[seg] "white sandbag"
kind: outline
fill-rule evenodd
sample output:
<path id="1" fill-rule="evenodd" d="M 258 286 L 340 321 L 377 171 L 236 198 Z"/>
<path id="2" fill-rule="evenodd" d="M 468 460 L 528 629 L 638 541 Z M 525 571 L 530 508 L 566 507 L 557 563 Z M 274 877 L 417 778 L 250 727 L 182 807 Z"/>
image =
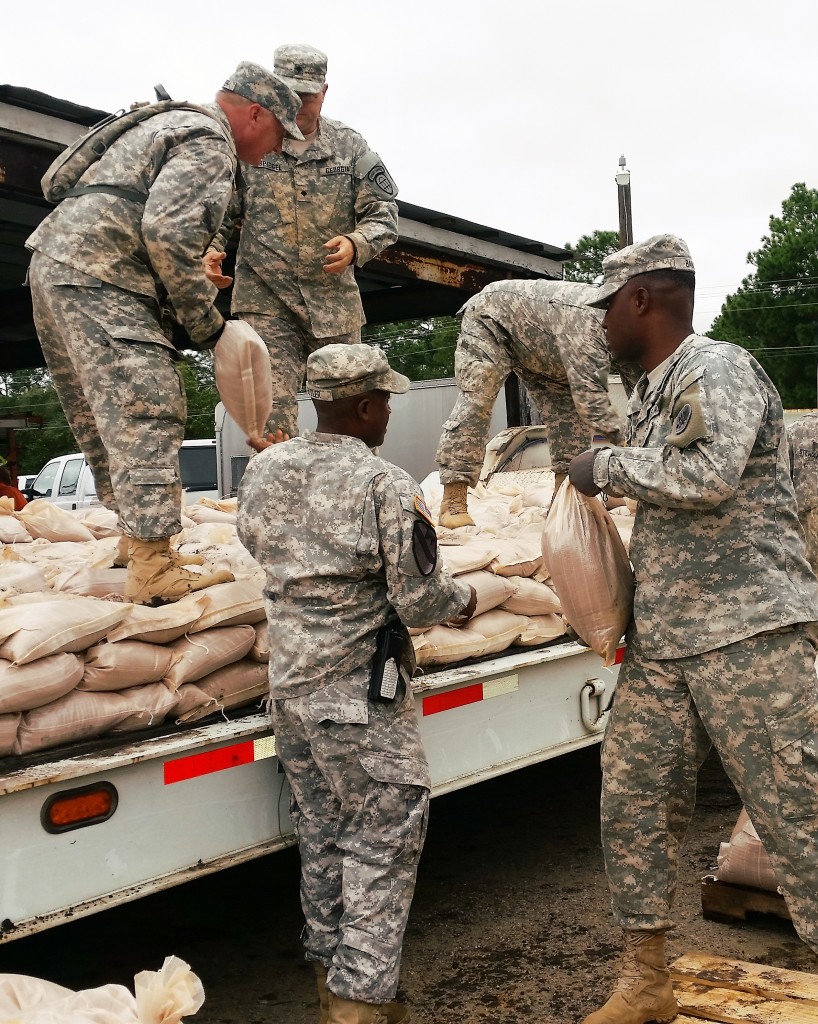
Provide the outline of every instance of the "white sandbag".
<path id="1" fill-rule="evenodd" d="M 214 628 L 175 640 L 170 646 L 174 655 L 171 667 L 163 678 L 164 685 L 175 691 L 184 683 L 193 682 L 224 666 L 240 660 L 248 654 L 256 639 L 255 629 L 250 625 L 233 626 Z"/>
<path id="2" fill-rule="evenodd" d="M 458 577 L 459 581 L 468 584 L 474 588 L 477 596 L 477 602 L 473 616 L 477 616 L 502 604 L 512 596 L 513 588 L 509 581 L 488 571 L 477 571 L 463 574 Z"/>
<path id="3" fill-rule="evenodd" d="M 74 514 L 45 499 L 34 499 L 15 515 L 34 539 L 40 538 L 55 542 L 76 542 L 93 540 L 94 536 Z"/>
<path id="4" fill-rule="evenodd" d="M 256 639 L 249 653 L 249 657 L 255 661 L 261 663 L 267 663 L 269 660 L 269 627 L 266 617 L 264 621 L 255 624 Z"/>
<path id="5" fill-rule="evenodd" d="M 9 713 L 0 715 L 0 757 L 8 756 L 13 753 L 14 747 L 16 742 L 17 732 L 22 716 L 20 713 Z M 0 1016 L 0 1020 L 4 1019 Z"/>
<path id="6" fill-rule="evenodd" d="M 242 579 L 210 587 L 201 592 L 202 604 L 202 614 L 190 631 L 192 633 L 215 627 L 247 624 L 252 625 L 265 619 L 265 612 L 262 589 L 255 580 Z"/>
<path id="7" fill-rule="evenodd" d="M 125 733 L 160 725 L 176 705 L 176 696 L 161 681 L 133 687 L 120 691 L 120 695 L 128 701 L 132 709 L 131 713 L 112 727 L 111 733 Z"/>
<path id="8" fill-rule="evenodd" d="M 119 520 L 117 513 L 100 505 L 77 510 L 75 514 L 85 528 L 89 530 L 96 539 L 114 537 L 118 539 L 121 535 Z"/>
<path id="9" fill-rule="evenodd" d="M 485 637 L 486 643 L 482 653 L 486 655 L 499 653 L 508 648 L 521 634 L 527 623 L 526 617 L 495 609 L 482 614 L 473 616 L 460 630 L 463 634 L 475 634 Z"/>
<path id="10" fill-rule="evenodd" d="M 267 665 L 248 659 L 244 659 L 210 674 L 197 682 L 183 685 L 177 693 L 176 715 L 179 723 L 186 724 L 220 711 L 266 698 L 270 692 Z"/>
<path id="11" fill-rule="evenodd" d="M 32 543 L 33 538 L 26 528 L 24 524 L 17 519 L 14 515 L 4 514 L 0 516 L 0 543 L 7 544 Z"/>
<path id="12" fill-rule="evenodd" d="M 451 575 L 457 575 L 468 572 L 484 569 L 498 553 L 496 545 L 481 541 L 476 538 L 470 538 L 466 543 L 441 543 L 438 548 L 439 555 L 445 567 Z"/>
<path id="13" fill-rule="evenodd" d="M 218 523 L 231 524 L 235 525 L 236 521 L 236 512 L 226 512 L 197 503 L 186 506 L 186 513 L 189 519 L 196 524 L 211 523 Z"/>
<path id="14" fill-rule="evenodd" d="M 272 387 L 270 355 L 264 342 L 250 325 L 242 320 L 228 320 L 214 350 L 215 383 L 221 399 L 228 413 L 239 426 L 246 437 L 262 437 L 265 432 L 265 424 L 272 407 Z"/>
<path id="15" fill-rule="evenodd" d="M 129 606 L 90 598 L 63 595 L 65 600 L 46 599 L 25 604 L 10 604 L 0 610 L 0 657 L 21 665 L 55 653 L 84 651 L 106 635 L 123 617 Z"/>
<path id="16" fill-rule="evenodd" d="M 743 807 L 728 843 L 721 843 L 718 855 L 716 876 L 720 881 L 753 887 L 775 892 L 778 888 L 778 880 L 771 861 L 745 809 Z"/>
<path id="17" fill-rule="evenodd" d="M 199 499 L 196 503 L 202 506 L 222 511 L 227 513 L 236 514 L 238 504 L 236 496 L 218 499 L 204 497 Z"/>
<path id="18" fill-rule="evenodd" d="M 444 626 L 432 626 L 421 635 L 412 639 L 418 666 L 427 666 L 448 664 L 473 657 L 478 657 L 483 654 L 488 642 L 485 637 L 477 633 L 467 633 L 462 630 Z"/>
<path id="19" fill-rule="evenodd" d="M 24 754 L 102 735 L 139 710 L 122 692 L 92 692 L 75 689 L 63 697 L 42 707 L 24 713 L 18 731 L 13 753 Z"/>
<path id="20" fill-rule="evenodd" d="M 10 549 L 3 549 L 0 559 L 0 599 L 13 595 L 28 593 L 40 593 L 49 592 L 50 588 L 42 572 L 39 568 L 24 561 L 13 560 L 5 556 Z"/>
<path id="21" fill-rule="evenodd" d="M 6 660 L 0 658 L 0 714 L 32 710 L 60 698 L 75 688 L 83 675 L 83 658 L 75 654 L 61 653 L 38 659 L 30 663 L 17 666 Z"/>
<path id="22" fill-rule="evenodd" d="M 510 597 L 503 601 L 500 606 L 503 610 L 527 616 L 538 615 L 545 615 L 553 613 L 559 614 L 561 610 L 559 599 L 553 589 L 544 583 L 538 582 L 532 578 L 518 577 L 508 577 L 507 582 L 513 590 Z"/>
<path id="23" fill-rule="evenodd" d="M 113 643 L 106 640 L 91 647 L 86 653 L 82 675 L 78 685 L 79 689 L 94 691 L 117 691 L 132 687 L 160 681 L 170 669 L 175 654 L 169 647 L 137 640 L 125 640 Z"/>
<path id="24" fill-rule="evenodd" d="M 617 530 L 625 548 L 629 552 L 631 538 L 635 520 L 634 516 L 630 513 L 622 512 L 618 509 L 614 509 L 611 514 L 612 520 Z"/>
<path id="25" fill-rule="evenodd" d="M 125 613 L 121 621 L 108 635 L 109 642 L 117 642 L 128 639 L 160 644 L 169 643 L 184 635 L 201 616 L 203 608 L 201 601 L 202 591 L 186 596 L 175 602 L 156 608 L 138 605 L 124 605 Z"/>
<path id="26" fill-rule="evenodd" d="M 71 569 L 54 577 L 50 582 L 54 591 L 103 599 L 124 600 L 127 568 L 82 568 L 80 569 Z"/>
<path id="27" fill-rule="evenodd" d="M 514 646 L 528 647 L 546 643 L 566 635 L 566 625 L 562 616 L 557 614 L 528 615 L 526 624 L 519 638 L 514 641 Z"/>
<path id="28" fill-rule="evenodd" d="M 627 553 L 611 517 L 598 499 L 585 497 L 567 480 L 557 493 L 548 516 L 542 539 L 544 560 L 550 573 L 566 619 L 586 644 L 603 657 L 605 666 L 614 664 L 615 650 L 632 616 L 634 589 L 633 575 Z"/>
<path id="29" fill-rule="evenodd" d="M 518 576 L 527 577 L 533 575 L 538 569 L 542 563 L 543 558 L 539 534 L 529 531 L 527 535 L 498 538 L 496 543 L 500 551 L 488 566 L 491 571 L 501 576 Z"/>

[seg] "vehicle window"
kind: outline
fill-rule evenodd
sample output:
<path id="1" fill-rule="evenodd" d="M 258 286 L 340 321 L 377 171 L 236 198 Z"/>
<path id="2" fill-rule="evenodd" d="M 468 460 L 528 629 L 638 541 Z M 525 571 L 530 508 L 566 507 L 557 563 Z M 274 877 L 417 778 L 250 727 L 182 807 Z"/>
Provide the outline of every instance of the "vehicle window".
<path id="1" fill-rule="evenodd" d="M 32 490 L 35 497 L 51 497 L 52 491 L 60 462 L 55 462 L 46 465 L 36 478 L 32 486 Z"/>
<path id="2" fill-rule="evenodd" d="M 181 481 L 183 488 L 190 490 L 212 490 L 217 488 L 217 469 L 216 450 L 215 446 L 198 448 L 190 447 L 182 447 L 179 453 Z"/>
<path id="3" fill-rule="evenodd" d="M 68 460 L 65 464 L 59 487 L 59 495 L 71 495 L 76 494 L 79 475 L 83 464 L 83 458 Z"/>

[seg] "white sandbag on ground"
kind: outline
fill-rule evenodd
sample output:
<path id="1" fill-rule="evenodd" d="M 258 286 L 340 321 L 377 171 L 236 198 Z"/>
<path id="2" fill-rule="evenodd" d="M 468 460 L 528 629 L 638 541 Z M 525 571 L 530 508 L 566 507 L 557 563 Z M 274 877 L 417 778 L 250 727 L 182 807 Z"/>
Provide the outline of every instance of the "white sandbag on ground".
<path id="1" fill-rule="evenodd" d="M 562 616 L 557 614 L 528 615 L 526 624 L 519 638 L 514 641 L 514 646 L 530 647 L 550 642 L 566 634 L 566 625 Z"/>
<path id="2" fill-rule="evenodd" d="M 527 577 L 532 575 L 538 570 L 542 563 L 543 557 L 539 532 L 529 531 L 521 536 L 497 538 L 497 545 L 500 553 L 489 563 L 489 570 L 501 576 L 518 576 Z"/>
<path id="3" fill-rule="evenodd" d="M 189 631 L 193 633 L 219 626 L 240 625 L 247 624 L 252 625 L 265 619 L 265 613 L 262 589 L 254 579 L 241 579 L 207 588 L 200 593 L 202 601 L 202 613 L 199 619 Z"/>
<path id="4" fill-rule="evenodd" d="M 224 512 L 198 503 L 186 506 L 186 515 L 196 524 L 210 523 L 225 524 L 236 524 L 236 513 Z"/>
<path id="5" fill-rule="evenodd" d="M 202 613 L 201 592 L 188 595 L 173 603 L 155 608 L 141 605 L 124 605 L 124 617 L 117 626 L 108 633 L 109 642 L 117 642 L 128 639 L 160 644 L 169 643 L 184 635 L 200 617 Z"/>
<path id="6" fill-rule="evenodd" d="M 13 514 L 0 514 L 0 543 L 5 544 L 11 544 L 30 543 L 34 540 L 22 523 Z"/>
<path id="7" fill-rule="evenodd" d="M 45 499 L 34 499 L 15 515 L 34 539 L 42 538 L 54 542 L 66 541 L 75 542 L 93 540 L 94 536 L 74 514 Z"/>
<path id="8" fill-rule="evenodd" d="M 745 885 L 775 892 L 778 888 L 778 881 L 771 861 L 745 809 L 743 807 L 728 843 L 721 843 L 717 859 L 716 877 L 721 881 L 734 884 Z"/>
<path id="9" fill-rule="evenodd" d="M 41 570 L 37 567 L 17 558 L 8 548 L 4 548 L 0 554 L 0 599 L 10 596 L 24 593 L 49 592 L 50 588 Z"/>
<path id="10" fill-rule="evenodd" d="M 265 663 L 269 662 L 269 630 L 267 621 L 265 620 L 254 625 L 256 639 L 249 653 L 249 657 L 253 660 L 260 663 Z"/>
<path id="11" fill-rule="evenodd" d="M 487 640 L 482 654 L 486 655 L 499 653 L 508 648 L 521 634 L 527 623 L 526 617 L 497 609 L 473 617 L 459 630 L 464 634 L 476 634 L 482 636 Z"/>
<path id="12" fill-rule="evenodd" d="M 272 407 L 272 386 L 270 356 L 265 343 L 247 322 L 240 320 L 228 321 L 214 349 L 214 369 L 216 386 L 225 408 L 247 437 L 263 437 L 265 430 L 265 424 Z"/>
<path id="13" fill-rule="evenodd" d="M 18 728 L 23 715 L 19 713 L 0 714 L 0 757 L 4 757 L 13 753 L 17 735 Z M 0 1016 L 0 1020 L 4 1019 Z"/>
<path id="14" fill-rule="evenodd" d="M 50 582 L 54 591 L 104 599 L 124 600 L 127 568 L 84 568 L 82 569 L 71 569 L 54 577 Z"/>
<path id="15" fill-rule="evenodd" d="M 106 635 L 123 617 L 130 606 L 88 598 L 63 595 L 63 600 L 48 599 L 24 604 L 9 604 L 0 610 L 0 657 L 21 665 L 55 653 L 84 651 Z"/>
<path id="16" fill-rule="evenodd" d="M 444 665 L 474 657 L 480 657 L 484 652 L 488 642 L 481 634 L 472 632 L 468 634 L 461 630 L 445 626 L 433 626 L 419 636 L 412 638 L 418 666 Z"/>
<path id="17" fill-rule="evenodd" d="M 240 660 L 248 654 L 256 639 L 255 629 L 250 625 L 233 626 L 214 628 L 175 640 L 171 645 L 174 657 L 170 668 L 163 678 L 164 685 L 175 691 L 184 683 L 193 682 L 227 665 Z"/>
<path id="18" fill-rule="evenodd" d="M 587 497 L 566 481 L 557 493 L 548 516 L 542 539 L 544 559 L 550 573 L 566 619 L 586 644 L 603 657 L 605 666 L 614 664 L 615 650 L 632 616 L 634 589 L 633 576 L 628 556 L 611 517 L 598 499 Z"/>
<path id="19" fill-rule="evenodd" d="M 0 714 L 32 710 L 56 700 L 73 690 L 83 676 L 83 658 L 77 654 L 61 653 L 38 659 L 25 665 L 15 666 L 9 661 L 0 658 Z"/>
<path id="20" fill-rule="evenodd" d="M 96 539 L 114 537 L 118 539 L 121 534 L 118 514 L 102 506 L 93 506 L 88 508 L 79 509 L 74 513 L 85 528 L 89 530 Z"/>
<path id="21" fill-rule="evenodd" d="M 559 614 L 561 610 L 560 603 L 555 591 L 545 583 L 538 582 L 532 578 L 518 577 L 508 577 L 506 581 L 512 589 L 511 595 L 501 603 L 500 607 L 504 610 L 525 616 L 554 614 Z"/>
<path id="22" fill-rule="evenodd" d="M 269 692 L 268 666 L 248 659 L 244 659 L 212 673 L 195 683 L 188 683 L 181 687 L 177 693 L 178 702 L 176 708 L 177 721 L 185 724 L 198 720 L 214 713 L 266 698 Z"/>
<path id="23" fill-rule="evenodd" d="M 469 538 L 466 542 L 456 543 L 449 542 L 441 543 L 438 548 L 439 555 L 445 567 L 451 575 L 457 575 L 486 568 L 498 552 L 496 545 L 476 538 Z"/>
<path id="24" fill-rule="evenodd" d="M 94 691 L 114 691 L 160 681 L 170 669 L 174 656 L 173 650 L 166 646 L 135 640 L 127 640 L 111 643 L 106 640 L 93 646 L 86 652 L 82 675 L 78 685 L 79 689 Z"/>
<path id="25" fill-rule="evenodd" d="M 198 500 L 197 504 L 206 507 L 235 515 L 237 511 L 237 497 L 232 497 L 217 499 L 204 497 Z"/>
<path id="26" fill-rule="evenodd" d="M 511 583 L 502 577 L 498 576 L 491 572 L 481 570 L 460 575 L 458 581 L 466 583 L 474 588 L 477 596 L 477 602 L 474 614 L 476 616 L 488 611 L 502 604 L 511 597 L 513 590 Z"/>

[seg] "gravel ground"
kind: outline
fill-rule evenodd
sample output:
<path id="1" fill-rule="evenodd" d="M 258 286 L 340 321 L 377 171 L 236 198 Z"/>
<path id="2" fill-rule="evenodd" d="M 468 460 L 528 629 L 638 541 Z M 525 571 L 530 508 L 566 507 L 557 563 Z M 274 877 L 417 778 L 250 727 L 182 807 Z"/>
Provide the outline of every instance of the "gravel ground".
<path id="1" fill-rule="evenodd" d="M 417 1024 L 565 1024 L 577 1021 L 601 1003 L 617 974 L 621 935 L 611 919 L 599 841 L 598 806 L 600 778 L 597 749 L 593 747 L 435 800 L 404 950 L 403 987 Z M 312 970 L 303 962 L 299 943 L 298 856 L 289 850 L 0 948 L 0 971 L 36 975 L 77 989 L 116 981 L 130 985 L 134 972 L 157 967 L 170 952 L 185 958 L 203 979 L 207 997 L 196 1024 L 317 1024 L 317 1008 Z M 728 838 L 741 807 L 717 760 L 711 759 L 701 771 L 698 807 L 682 853 L 676 929 L 670 940 L 670 957 L 695 950 L 818 973 L 818 962 L 786 923 L 764 917 L 742 925 L 704 921 L 700 909 L 700 878 L 714 865 L 719 842 Z"/>

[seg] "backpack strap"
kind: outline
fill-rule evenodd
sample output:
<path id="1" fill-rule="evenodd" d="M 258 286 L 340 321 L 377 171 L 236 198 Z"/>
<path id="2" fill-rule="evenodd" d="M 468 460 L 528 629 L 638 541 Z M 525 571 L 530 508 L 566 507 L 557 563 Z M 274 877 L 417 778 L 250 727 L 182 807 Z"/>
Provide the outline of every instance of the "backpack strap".
<path id="1" fill-rule="evenodd" d="M 110 194 L 115 196 L 135 203 L 144 204 L 146 203 L 148 196 L 144 193 L 112 185 L 107 185 L 101 184 L 97 185 L 78 186 L 68 190 L 63 194 L 63 198 L 75 197 L 84 195 L 97 193 Z"/>

